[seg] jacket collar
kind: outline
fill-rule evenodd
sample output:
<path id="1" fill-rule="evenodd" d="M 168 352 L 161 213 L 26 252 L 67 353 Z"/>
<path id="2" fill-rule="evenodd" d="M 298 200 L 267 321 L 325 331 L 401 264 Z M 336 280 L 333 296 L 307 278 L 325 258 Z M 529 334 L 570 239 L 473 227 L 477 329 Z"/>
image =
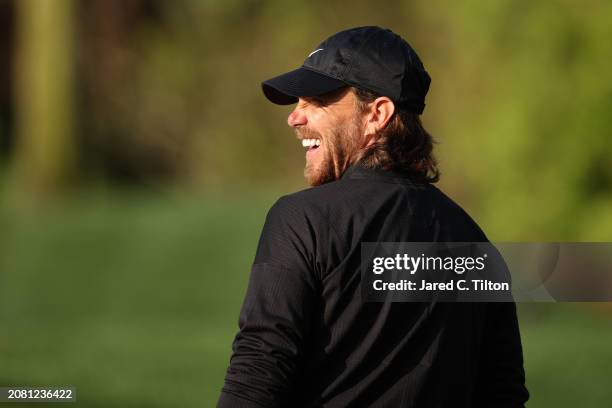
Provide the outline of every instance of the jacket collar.
<path id="1" fill-rule="evenodd" d="M 386 170 L 366 168 L 359 164 L 353 164 L 342 175 L 341 179 L 369 179 L 390 182 L 406 183 L 407 182 L 415 184 L 423 184 L 415 181 L 413 175 L 409 172 L 401 170 Z"/>

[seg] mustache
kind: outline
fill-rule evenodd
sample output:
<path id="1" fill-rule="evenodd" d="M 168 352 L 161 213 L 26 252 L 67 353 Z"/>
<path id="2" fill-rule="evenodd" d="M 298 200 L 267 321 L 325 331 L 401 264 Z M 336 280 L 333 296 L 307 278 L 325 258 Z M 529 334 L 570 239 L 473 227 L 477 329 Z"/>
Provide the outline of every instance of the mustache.
<path id="1" fill-rule="evenodd" d="M 297 128 L 295 129 L 296 137 L 300 139 L 304 139 L 315 138 L 322 139 L 321 134 L 309 128 Z"/>

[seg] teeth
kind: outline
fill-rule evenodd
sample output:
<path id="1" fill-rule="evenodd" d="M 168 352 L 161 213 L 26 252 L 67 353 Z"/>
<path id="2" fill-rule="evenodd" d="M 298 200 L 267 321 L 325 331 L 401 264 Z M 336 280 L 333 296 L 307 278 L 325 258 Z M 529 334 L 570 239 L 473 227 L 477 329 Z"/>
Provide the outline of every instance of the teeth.
<path id="1" fill-rule="evenodd" d="M 320 146 L 321 142 L 319 139 L 302 139 L 302 145 L 303 147 Z"/>

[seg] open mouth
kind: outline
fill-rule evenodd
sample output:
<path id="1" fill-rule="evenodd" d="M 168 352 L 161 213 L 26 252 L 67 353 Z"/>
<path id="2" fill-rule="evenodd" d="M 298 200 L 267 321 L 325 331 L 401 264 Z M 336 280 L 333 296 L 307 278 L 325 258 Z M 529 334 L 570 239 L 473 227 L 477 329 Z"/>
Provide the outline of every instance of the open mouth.
<path id="1" fill-rule="evenodd" d="M 321 143 L 321 139 L 302 139 L 302 146 L 306 148 L 310 151 L 311 150 L 315 150 L 319 147 Z"/>

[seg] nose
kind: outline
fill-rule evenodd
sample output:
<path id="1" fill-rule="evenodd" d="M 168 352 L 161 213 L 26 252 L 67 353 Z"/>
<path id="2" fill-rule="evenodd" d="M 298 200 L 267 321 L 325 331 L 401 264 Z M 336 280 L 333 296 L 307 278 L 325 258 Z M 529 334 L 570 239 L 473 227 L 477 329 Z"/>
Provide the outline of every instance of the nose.
<path id="1" fill-rule="evenodd" d="M 288 117 L 287 122 L 290 127 L 294 127 L 303 126 L 307 124 L 307 119 L 304 110 L 300 108 L 299 103 L 294 110 L 290 113 Z"/>

